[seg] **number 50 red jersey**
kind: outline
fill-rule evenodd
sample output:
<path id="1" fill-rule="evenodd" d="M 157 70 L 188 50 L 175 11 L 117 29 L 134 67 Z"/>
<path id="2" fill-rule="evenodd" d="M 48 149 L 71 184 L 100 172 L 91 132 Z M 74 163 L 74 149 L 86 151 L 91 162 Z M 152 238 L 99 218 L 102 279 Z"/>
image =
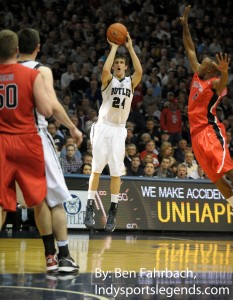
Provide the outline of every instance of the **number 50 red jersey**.
<path id="1" fill-rule="evenodd" d="M 35 133 L 37 132 L 35 121 L 34 112 L 35 104 L 33 100 L 33 84 L 39 72 L 33 69 L 30 69 L 19 64 L 1 64 L 0 67 L 0 133 L 16 134 Z"/>

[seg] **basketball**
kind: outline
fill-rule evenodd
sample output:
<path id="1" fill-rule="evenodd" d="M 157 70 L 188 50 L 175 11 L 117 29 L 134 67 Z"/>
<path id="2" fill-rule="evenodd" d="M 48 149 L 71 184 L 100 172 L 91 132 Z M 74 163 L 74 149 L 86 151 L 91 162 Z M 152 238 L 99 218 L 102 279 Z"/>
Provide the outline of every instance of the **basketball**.
<path id="1" fill-rule="evenodd" d="M 119 23 L 114 23 L 109 26 L 107 30 L 107 37 L 110 42 L 120 45 L 125 43 L 127 35 L 127 29 L 123 24 Z"/>

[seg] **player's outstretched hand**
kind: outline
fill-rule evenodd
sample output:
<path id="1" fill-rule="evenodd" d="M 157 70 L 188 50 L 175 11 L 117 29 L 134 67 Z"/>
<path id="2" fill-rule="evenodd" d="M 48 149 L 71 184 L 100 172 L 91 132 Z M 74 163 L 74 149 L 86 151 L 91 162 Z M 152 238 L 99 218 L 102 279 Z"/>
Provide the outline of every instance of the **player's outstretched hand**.
<path id="1" fill-rule="evenodd" d="M 182 17 L 180 17 L 180 21 L 182 25 L 187 25 L 188 23 L 188 18 L 191 7 L 189 4 L 187 7 L 186 5 L 186 9 L 185 7 L 184 13 Z"/>
<path id="2" fill-rule="evenodd" d="M 217 63 L 213 62 L 214 66 L 221 72 L 227 72 L 228 70 L 229 65 L 230 61 L 230 59 L 226 53 L 223 55 L 221 51 L 219 54 L 216 54 Z"/>

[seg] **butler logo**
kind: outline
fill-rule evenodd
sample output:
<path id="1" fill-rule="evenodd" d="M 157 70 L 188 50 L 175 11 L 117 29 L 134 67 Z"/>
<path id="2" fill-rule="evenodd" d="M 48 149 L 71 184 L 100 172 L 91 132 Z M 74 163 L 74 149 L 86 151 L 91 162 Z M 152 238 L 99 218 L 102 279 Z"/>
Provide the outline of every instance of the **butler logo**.
<path id="1" fill-rule="evenodd" d="M 71 200 L 64 202 L 64 207 L 66 212 L 71 215 L 74 215 L 78 214 L 81 210 L 81 201 L 80 199 L 77 195 L 71 194 L 72 198 Z"/>

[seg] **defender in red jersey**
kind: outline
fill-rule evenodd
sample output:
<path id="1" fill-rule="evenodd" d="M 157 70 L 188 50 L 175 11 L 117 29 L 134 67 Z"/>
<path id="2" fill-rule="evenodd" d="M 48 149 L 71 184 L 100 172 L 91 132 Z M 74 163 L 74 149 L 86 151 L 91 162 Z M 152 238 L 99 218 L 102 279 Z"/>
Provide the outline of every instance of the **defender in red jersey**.
<path id="1" fill-rule="evenodd" d="M 188 17 L 191 7 L 190 5 L 185 8 L 184 15 L 180 19 L 183 26 L 183 43 L 189 60 L 190 66 L 194 74 L 191 84 L 188 106 L 188 114 L 190 125 L 190 130 L 193 150 L 197 160 L 207 175 L 213 182 L 232 207 L 233 207 L 233 194 L 231 185 L 225 176 L 227 176 L 233 183 L 233 164 L 227 147 L 225 129 L 222 123 L 220 123 L 216 115 L 216 109 L 220 100 L 226 93 L 226 87 L 228 80 L 228 68 L 230 60 L 227 54 L 216 54 L 216 62 L 206 56 L 199 65 L 194 44 L 192 40 L 188 24 Z"/>
<path id="2" fill-rule="evenodd" d="M 0 142 L 1 146 L 0 157 L 0 229 L 3 222 L 3 211 L 12 211 L 16 210 L 16 191 L 15 182 L 17 181 L 23 193 L 26 204 L 30 207 L 35 205 L 35 215 L 36 221 L 39 214 L 44 213 L 44 220 L 37 222 L 40 233 L 46 231 L 46 210 L 49 210 L 44 200 L 46 193 L 46 185 L 44 160 L 42 144 L 35 125 L 34 112 L 35 106 L 39 112 L 47 117 L 51 116 L 52 110 L 50 102 L 44 88 L 42 78 L 38 71 L 29 69 L 17 64 L 17 57 L 18 39 L 16 34 L 9 30 L 2 30 L 0 33 Z"/>

